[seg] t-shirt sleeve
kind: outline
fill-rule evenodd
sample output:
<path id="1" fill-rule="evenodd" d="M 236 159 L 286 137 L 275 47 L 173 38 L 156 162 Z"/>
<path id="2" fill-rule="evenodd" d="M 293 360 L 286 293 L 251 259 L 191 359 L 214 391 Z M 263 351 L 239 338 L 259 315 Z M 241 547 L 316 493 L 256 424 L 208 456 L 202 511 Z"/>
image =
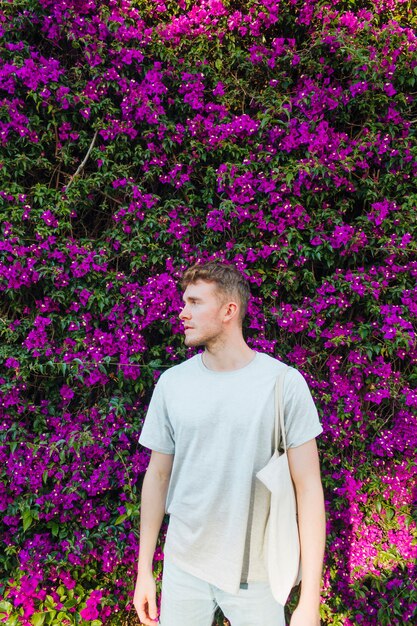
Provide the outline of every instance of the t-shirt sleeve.
<path id="1" fill-rule="evenodd" d="M 293 368 L 289 368 L 285 376 L 283 390 L 284 412 L 284 420 L 286 429 L 287 443 L 288 448 L 299 446 L 318 436 L 323 430 L 319 420 L 317 409 L 306 381 L 300 372 Z"/>
<path id="2" fill-rule="evenodd" d="M 164 395 L 164 386 L 163 377 L 162 375 L 155 387 L 139 439 L 139 443 L 145 447 L 157 452 L 168 454 L 174 454 L 175 448 L 174 431 L 168 413 L 167 405 Z"/>

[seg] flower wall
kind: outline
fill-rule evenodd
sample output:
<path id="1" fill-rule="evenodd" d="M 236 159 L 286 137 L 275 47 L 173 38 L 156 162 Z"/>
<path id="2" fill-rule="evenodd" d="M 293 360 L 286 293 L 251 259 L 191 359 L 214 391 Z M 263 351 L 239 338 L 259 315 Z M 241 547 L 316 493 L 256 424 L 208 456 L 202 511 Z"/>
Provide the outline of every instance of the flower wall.
<path id="1" fill-rule="evenodd" d="M 136 442 L 154 383 L 161 371 L 190 355 L 183 345 L 178 317 L 181 300 L 176 284 L 182 270 L 197 259 L 223 258 L 236 264 L 250 279 L 253 291 L 245 333 L 251 346 L 279 357 L 304 372 L 319 408 L 324 430 L 320 443 L 328 517 L 328 533 L 322 609 L 323 625 L 410 626 L 417 621 L 416 563 L 417 383 L 417 224 L 415 179 L 417 172 L 417 16 L 408 1 L 190 0 L 23 0 L 0 3 L 0 205 L 2 236 L 0 242 L 0 512 L 0 621 L 11 626 L 53 624 L 137 624 L 130 606 L 136 566 L 141 481 L 149 456 Z M 161 576 L 162 542 L 156 554 L 156 576 Z"/>

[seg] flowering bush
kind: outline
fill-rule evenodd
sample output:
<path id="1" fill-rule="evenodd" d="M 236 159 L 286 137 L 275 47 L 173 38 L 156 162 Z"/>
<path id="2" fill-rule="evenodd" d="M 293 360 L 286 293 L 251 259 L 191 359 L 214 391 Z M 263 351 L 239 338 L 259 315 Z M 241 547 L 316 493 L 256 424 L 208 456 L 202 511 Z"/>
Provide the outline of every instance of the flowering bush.
<path id="1" fill-rule="evenodd" d="M 320 442 L 328 513 L 328 535 L 322 611 L 323 624 L 412 626 L 417 619 L 416 554 L 417 348 L 416 139 L 417 19 L 409 1 L 280 0 L 202 0 L 196 3 L 186 0 L 21 0 L 0 5 L 0 114 L 2 238 L 0 242 L 0 401 L 1 621 L 10 625 L 136 623 L 130 605 L 136 567 L 140 482 L 149 456 L 136 442 L 154 382 L 163 369 L 186 357 L 177 317 L 181 304 L 176 282 L 183 268 L 197 259 L 225 258 L 246 273 L 254 289 L 245 332 L 252 347 L 273 354 L 300 369 L 308 380 L 322 416 L 324 432 Z M 156 576 L 160 576 L 162 542 L 156 554 Z"/>

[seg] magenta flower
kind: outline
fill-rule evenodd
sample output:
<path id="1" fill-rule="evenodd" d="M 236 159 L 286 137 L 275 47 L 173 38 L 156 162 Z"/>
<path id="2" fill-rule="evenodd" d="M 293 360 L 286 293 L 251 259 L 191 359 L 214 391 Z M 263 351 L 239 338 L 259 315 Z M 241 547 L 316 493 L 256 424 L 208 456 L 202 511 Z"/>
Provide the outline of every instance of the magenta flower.
<path id="1" fill-rule="evenodd" d="M 71 400 L 74 396 L 75 395 L 73 390 L 68 386 L 67 385 L 63 385 L 60 389 L 60 393 L 62 398 L 67 401 Z"/>
<path id="2" fill-rule="evenodd" d="M 52 211 L 48 210 L 42 213 L 41 218 L 45 223 L 47 225 L 53 228 L 57 228 L 59 224 L 57 219 L 55 215 Z"/>

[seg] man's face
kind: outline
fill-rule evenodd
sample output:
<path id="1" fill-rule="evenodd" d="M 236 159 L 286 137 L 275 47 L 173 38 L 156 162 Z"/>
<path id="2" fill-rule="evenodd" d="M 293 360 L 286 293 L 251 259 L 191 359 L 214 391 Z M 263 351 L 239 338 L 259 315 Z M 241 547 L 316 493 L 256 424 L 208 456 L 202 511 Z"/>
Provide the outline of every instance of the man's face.
<path id="1" fill-rule="evenodd" d="M 197 282 L 188 285 L 183 295 L 184 306 L 179 315 L 180 319 L 183 323 L 185 335 L 185 345 L 191 347 L 205 345 L 219 339 L 224 329 L 223 324 L 224 316 L 228 305 L 223 301 L 215 283 L 198 280 Z"/>

